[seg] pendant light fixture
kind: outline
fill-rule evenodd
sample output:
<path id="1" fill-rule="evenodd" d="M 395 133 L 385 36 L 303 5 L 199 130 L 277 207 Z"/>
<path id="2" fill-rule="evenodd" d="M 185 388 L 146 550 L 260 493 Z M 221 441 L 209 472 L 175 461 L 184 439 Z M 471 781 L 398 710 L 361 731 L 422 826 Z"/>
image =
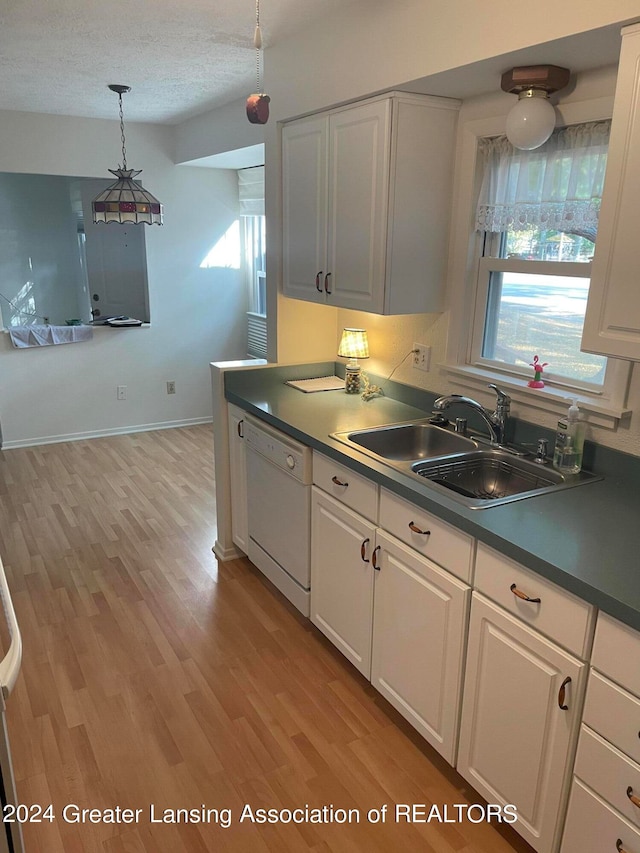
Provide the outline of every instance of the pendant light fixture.
<path id="1" fill-rule="evenodd" d="M 259 124 L 266 124 L 269 117 L 269 109 L 270 97 L 262 92 L 261 75 L 262 53 L 262 38 L 260 26 L 260 0 L 256 0 L 256 23 L 254 35 L 254 45 L 256 52 L 256 86 L 257 92 L 248 97 L 246 103 L 246 109 L 247 117 L 250 123 Z"/>
<path id="2" fill-rule="evenodd" d="M 114 223 L 154 224 L 163 225 L 163 206 L 154 196 L 142 187 L 140 183 L 133 180 L 142 170 L 127 169 L 122 99 L 123 94 L 130 91 L 129 85 L 111 84 L 107 88 L 118 94 L 122 151 L 122 166 L 114 170 L 108 169 L 118 180 L 101 192 L 92 202 L 93 223 Z"/>
<path id="3" fill-rule="evenodd" d="M 568 69 L 552 65 L 541 65 L 515 68 L 502 75 L 501 86 L 503 91 L 518 94 L 518 101 L 507 115 L 506 122 L 506 136 L 516 149 L 533 150 L 544 144 L 550 137 L 555 127 L 556 117 L 554 108 L 549 99 L 549 95 L 565 87 L 569 81 L 570 73 Z"/>

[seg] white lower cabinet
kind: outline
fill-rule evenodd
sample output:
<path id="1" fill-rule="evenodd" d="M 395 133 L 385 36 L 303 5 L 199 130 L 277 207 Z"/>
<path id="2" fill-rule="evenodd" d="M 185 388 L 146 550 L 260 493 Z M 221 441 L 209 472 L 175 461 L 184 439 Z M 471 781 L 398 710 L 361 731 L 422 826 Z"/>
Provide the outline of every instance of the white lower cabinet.
<path id="1" fill-rule="evenodd" d="M 376 538 L 372 673 L 371 682 L 447 761 L 454 764 L 461 690 L 466 628 L 470 591 L 468 586 L 384 531 L 378 530 Z"/>
<path id="2" fill-rule="evenodd" d="M 313 486 L 312 499 L 311 620 L 351 662 L 425 738 L 452 764 L 455 760 L 466 629 L 470 596 L 470 587 L 335 498 Z"/>
<path id="3" fill-rule="evenodd" d="M 571 760 L 580 720 L 586 665 L 545 637 L 474 591 L 472 601 L 457 769 L 489 803 L 516 805 L 518 817 L 513 827 L 540 853 L 549 853 L 558 849 L 571 770 Z"/>
<path id="4" fill-rule="evenodd" d="M 375 540 L 376 526 L 329 495 L 314 486 L 312 490 L 312 522 L 310 619 L 334 644 L 361 673 L 369 679 L 371 666 L 371 633 L 373 602 L 373 572 L 370 562 Z"/>
<path id="5" fill-rule="evenodd" d="M 591 605 L 459 530 L 322 455 L 314 453 L 314 486 L 312 492 L 311 620 L 394 707 L 490 804 L 515 806 L 518 818 L 512 827 L 539 853 L 640 853 L 640 668 L 640 634 L 602 614 L 597 615 Z M 584 702 L 589 657 L 593 666 Z"/>

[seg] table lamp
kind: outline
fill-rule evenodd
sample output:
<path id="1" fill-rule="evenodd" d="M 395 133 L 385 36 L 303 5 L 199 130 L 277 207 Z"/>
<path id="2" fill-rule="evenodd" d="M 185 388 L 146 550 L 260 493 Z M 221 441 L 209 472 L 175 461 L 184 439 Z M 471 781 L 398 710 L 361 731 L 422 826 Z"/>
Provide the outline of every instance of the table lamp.
<path id="1" fill-rule="evenodd" d="M 357 359 L 370 357 L 366 330 L 350 328 L 344 328 L 337 355 L 349 359 L 346 365 L 345 374 L 345 392 L 357 394 L 360 390 L 361 369 Z"/>

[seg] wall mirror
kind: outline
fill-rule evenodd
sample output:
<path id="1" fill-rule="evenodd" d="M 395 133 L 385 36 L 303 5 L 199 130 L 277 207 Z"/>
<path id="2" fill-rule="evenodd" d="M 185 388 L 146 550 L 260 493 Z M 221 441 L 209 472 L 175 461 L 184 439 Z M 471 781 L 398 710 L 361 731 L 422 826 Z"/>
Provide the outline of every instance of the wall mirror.
<path id="1" fill-rule="evenodd" d="M 45 323 L 62 326 L 69 320 L 80 320 L 84 323 L 99 323 L 110 317 L 125 315 L 149 323 L 148 288 L 144 226 L 139 225 L 93 224 L 91 213 L 91 200 L 112 180 L 89 178 L 0 172 L 0 319 L 4 328 Z"/>

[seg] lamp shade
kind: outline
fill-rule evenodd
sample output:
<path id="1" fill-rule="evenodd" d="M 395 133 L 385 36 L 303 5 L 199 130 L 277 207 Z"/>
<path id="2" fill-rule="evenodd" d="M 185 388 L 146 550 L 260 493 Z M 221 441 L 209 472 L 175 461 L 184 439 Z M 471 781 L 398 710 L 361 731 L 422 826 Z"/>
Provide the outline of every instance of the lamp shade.
<path id="1" fill-rule="evenodd" d="M 508 139 L 516 148 L 524 150 L 533 150 L 544 144 L 550 137 L 555 127 L 556 118 L 555 111 L 547 96 L 546 91 L 531 89 L 520 94 L 519 99 L 508 114 L 506 120 L 506 134 Z"/>
<path id="2" fill-rule="evenodd" d="M 338 356 L 352 359 L 365 358 L 369 358 L 369 351 L 367 334 L 366 330 L 350 328 L 345 328 L 343 331 L 338 351 Z"/>
<path id="3" fill-rule="evenodd" d="M 118 179 L 98 195 L 92 202 L 93 219 L 94 223 L 105 222 L 129 223 L 140 224 L 163 224 L 163 206 L 156 198 L 133 179 L 141 171 L 116 169 L 111 171 Z"/>

